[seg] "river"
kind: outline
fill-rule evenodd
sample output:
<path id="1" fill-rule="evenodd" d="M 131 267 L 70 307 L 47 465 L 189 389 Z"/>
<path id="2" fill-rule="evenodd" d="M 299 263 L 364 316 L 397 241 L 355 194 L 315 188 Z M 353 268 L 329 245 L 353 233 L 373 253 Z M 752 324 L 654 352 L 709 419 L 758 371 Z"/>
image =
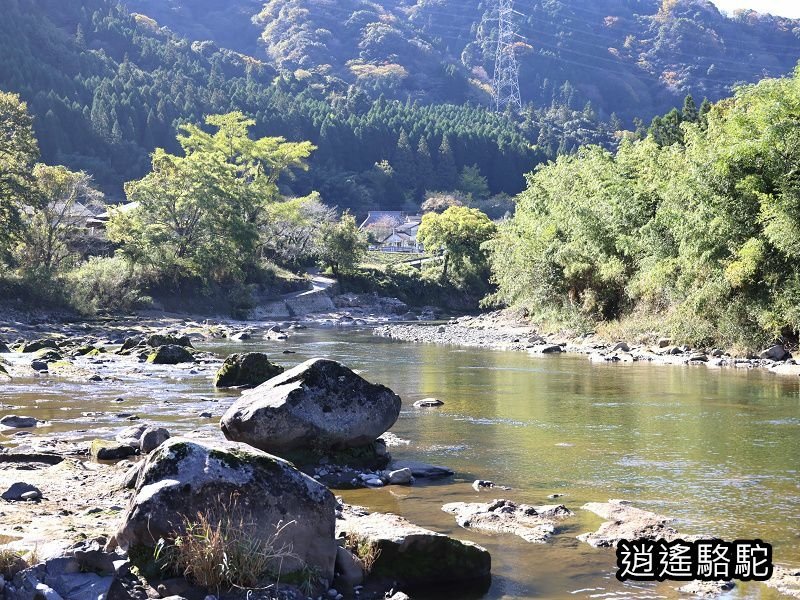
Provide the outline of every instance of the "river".
<path id="1" fill-rule="evenodd" d="M 456 471 L 455 479 L 429 484 L 342 492 L 347 501 L 381 511 L 395 512 L 420 525 L 478 543 L 491 550 L 494 576 L 485 600 L 528 598 L 677 598 L 676 584 L 621 584 L 615 580 L 615 557 L 612 550 L 591 548 L 574 537 L 597 528 L 602 519 L 579 509 L 585 502 L 621 498 L 634 501 L 640 507 L 677 518 L 676 528 L 683 533 L 708 533 L 730 540 L 759 538 L 773 544 L 776 563 L 800 566 L 800 381 L 760 372 L 638 364 L 594 364 L 579 356 L 534 357 L 523 353 L 408 344 L 374 337 L 367 331 L 310 330 L 296 333 L 288 342 L 208 343 L 198 348 L 222 354 L 260 349 L 287 367 L 317 355 L 339 360 L 373 381 L 388 385 L 404 399 L 404 409 L 392 431 L 403 442 L 391 448 L 393 456 L 449 466 Z M 213 391 L 207 374 L 153 369 L 109 384 L 69 383 L 53 379 L 17 380 L 0 388 L 0 403 L 52 423 L 45 431 L 75 440 L 109 436 L 126 424 L 116 414 L 122 411 L 167 424 L 173 433 L 195 429 L 215 431 L 217 421 L 198 417 L 204 409 L 220 415 L 238 393 Z M 554 493 L 576 513 L 548 545 L 529 544 L 511 536 L 492 536 L 460 529 L 441 506 L 452 501 L 488 501 L 498 496 L 528 504 L 549 504 Z M 728 597 L 771 599 L 779 596 L 760 584 L 741 585 Z M 511 487 L 512 491 L 475 493 L 470 484 L 478 477 Z M 412 402 L 433 395 L 446 403 L 434 410 L 413 410 Z"/>

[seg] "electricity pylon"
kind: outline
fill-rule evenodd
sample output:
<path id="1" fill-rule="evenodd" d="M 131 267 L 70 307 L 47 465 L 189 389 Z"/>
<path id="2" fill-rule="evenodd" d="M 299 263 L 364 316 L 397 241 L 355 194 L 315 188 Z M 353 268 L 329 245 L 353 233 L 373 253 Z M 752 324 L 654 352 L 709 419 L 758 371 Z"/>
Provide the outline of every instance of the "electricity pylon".
<path id="1" fill-rule="evenodd" d="M 513 7 L 513 0 L 493 0 L 498 14 L 498 35 L 493 82 L 493 103 L 497 112 L 504 112 L 508 106 L 521 110 L 522 105 L 519 81 L 519 69 L 515 54 L 515 43 L 518 36 L 513 21 L 513 16 L 516 12 Z"/>

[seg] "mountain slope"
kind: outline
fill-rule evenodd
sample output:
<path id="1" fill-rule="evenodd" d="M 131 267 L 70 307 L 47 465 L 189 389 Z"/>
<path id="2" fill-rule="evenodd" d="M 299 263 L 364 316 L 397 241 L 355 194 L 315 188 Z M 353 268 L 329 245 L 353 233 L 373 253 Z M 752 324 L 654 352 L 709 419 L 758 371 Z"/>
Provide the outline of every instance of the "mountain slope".
<path id="1" fill-rule="evenodd" d="M 614 112 L 629 119 L 637 115 L 648 119 L 680 102 L 687 93 L 716 100 L 728 94 L 732 84 L 790 73 L 800 57 L 800 21 L 745 12 L 727 18 L 708 0 L 516 0 L 517 24 L 521 37 L 517 50 L 523 99 L 541 107 L 563 102 L 580 109 L 589 100 L 604 118 Z M 310 71 L 328 77 L 330 82 L 356 83 L 376 95 L 382 93 L 403 99 L 409 96 L 425 101 L 485 101 L 493 69 L 497 27 L 486 0 L 268 0 L 260 11 L 253 12 L 253 0 L 234 0 L 229 4 L 237 17 L 206 24 L 204 31 L 222 46 L 231 37 L 230 26 L 240 34 L 236 49 L 252 52 L 253 27 L 245 16 L 250 12 L 262 33 L 257 56 L 279 69 Z M 190 16 L 195 7 L 207 4 L 209 0 L 170 0 L 169 5 L 178 5 L 188 17 L 164 23 L 192 38 L 198 24 Z M 133 10 L 157 12 L 155 0 L 125 0 Z"/>

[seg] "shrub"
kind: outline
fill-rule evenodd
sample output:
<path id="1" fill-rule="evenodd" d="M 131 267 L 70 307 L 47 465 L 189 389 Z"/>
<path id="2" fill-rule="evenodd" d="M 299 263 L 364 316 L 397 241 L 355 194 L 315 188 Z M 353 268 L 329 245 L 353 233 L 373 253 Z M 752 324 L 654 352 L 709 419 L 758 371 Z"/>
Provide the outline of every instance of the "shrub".
<path id="1" fill-rule="evenodd" d="M 208 590 L 253 589 L 271 580 L 279 580 L 282 574 L 282 565 L 285 560 L 297 558 L 290 545 L 281 542 L 282 533 L 294 522 L 276 524 L 274 533 L 266 539 L 253 538 L 252 531 L 258 527 L 237 507 L 235 498 L 217 511 L 198 512 L 193 518 L 185 517 L 181 527 L 182 533 L 177 534 L 170 540 L 161 540 L 156 550 L 155 562 L 163 564 L 164 568 Z"/>
<path id="2" fill-rule="evenodd" d="M 81 266 L 65 275 L 68 301 L 75 310 L 85 314 L 94 314 L 100 311 L 122 311 L 129 310 L 148 303 L 151 300 L 142 293 L 143 277 L 121 257 L 111 258 L 92 258 Z"/>

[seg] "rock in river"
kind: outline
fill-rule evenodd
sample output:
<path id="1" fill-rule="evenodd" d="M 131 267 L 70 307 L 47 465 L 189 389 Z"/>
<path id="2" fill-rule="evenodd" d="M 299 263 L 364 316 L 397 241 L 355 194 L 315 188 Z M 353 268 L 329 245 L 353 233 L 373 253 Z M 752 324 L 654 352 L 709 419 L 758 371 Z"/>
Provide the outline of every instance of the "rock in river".
<path id="1" fill-rule="evenodd" d="M 221 388 L 242 386 L 255 387 L 284 372 L 284 368 L 271 363 L 267 355 L 263 353 L 255 352 L 254 353 L 234 354 L 228 357 L 217 373 L 214 382 L 215 387 Z"/>
<path id="2" fill-rule="evenodd" d="M 32 417 L 8 415 L 0 419 L 0 426 L 10 428 L 24 429 L 25 428 L 32 428 L 37 426 L 37 420 Z"/>
<path id="3" fill-rule="evenodd" d="M 458 526 L 494 533 L 510 533 L 518 536 L 528 542 L 537 543 L 545 543 L 554 533 L 558 522 L 574 514 L 562 505 L 554 505 L 534 507 L 505 500 L 495 500 L 490 503 L 451 503 L 443 506 L 442 511 L 455 515 Z"/>
<path id="4" fill-rule="evenodd" d="M 390 514 L 370 514 L 352 507 L 344 507 L 341 519 L 337 521 L 337 535 L 365 547 L 372 548 L 375 557 L 369 578 L 377 581 L 388 580 L 409 588 L 427 587 L 431 585 L 476 584 L 487 582 L 490 578 L 491 558 L 488 551 L 474 543 L 458 540 L 417 526 L 398 516 Z"/>
<path id="5" fill-rule="evenodd" d="M 670 518 L 647 511 L 633 507 L 628 501 L 610 499 L 608 503 L 589 503 L 583 506 L 583 510 L 588 510 L 607 520 L 600 527 L 596 532 L 579 535 L 578 539 L 596 547 L 613 547 L 621 540 L 635 540 L 642 539 L 671 541 L 677 538 L 679 534 L 675 529 L 669 526 Z"/>
<path id="6" fill-rule="evenodd" d="M 112 545 L 128 550 L 133 562 L 143 569 L 152 567 L 153 550 L 160 538 L 168 539 L 183 532 L 186 520 L 195 519 L 199 512 L 213 519 L 231 515 L 236 522 L 244 523 L 250 539 L 289 549 L 294 554 L 283 559 L 282 572 L 285 577 L 305 568 L 314 570 L 328 583 L 332 579 L 337 548 L 334 538 L 336 502 L 330 491 L 283 460 L 241 444 L 226 442 L 210 442 L 171 438 L 149 455 L 138 478 L 134 494 Z"/>
<path id="7" fill-rule="evenodd" d="M 140 450 L 142 454 L 148 454 L 170 438 L 170 434 L 167 429 L 160 427 L 147 427 L 143 432 L 139 441 L 140 443 Z"/>
<path id="8" fill-rule="evenodd" d="M 221 424 L 222 431 L 228 439 L 243 442 L 265 451 L 276 452 L 310 449 L 321 451 L 361 447 L 372 443 L 396 422 L 401 408 L 401 399 L 388 388 L 368 382 L 340 363 L 324 359 L 312 359 L 245 393 L 223 416 Z"/>
<path id="9" fill-rule="evenodd" d="M 176 345 L 165 345 L 157 348 L 147 358 L 148 363 L 156 364 L 171 365 L 190 362 L 194 362 L 194 357 L 187 349 L 182 346 Z"/>

